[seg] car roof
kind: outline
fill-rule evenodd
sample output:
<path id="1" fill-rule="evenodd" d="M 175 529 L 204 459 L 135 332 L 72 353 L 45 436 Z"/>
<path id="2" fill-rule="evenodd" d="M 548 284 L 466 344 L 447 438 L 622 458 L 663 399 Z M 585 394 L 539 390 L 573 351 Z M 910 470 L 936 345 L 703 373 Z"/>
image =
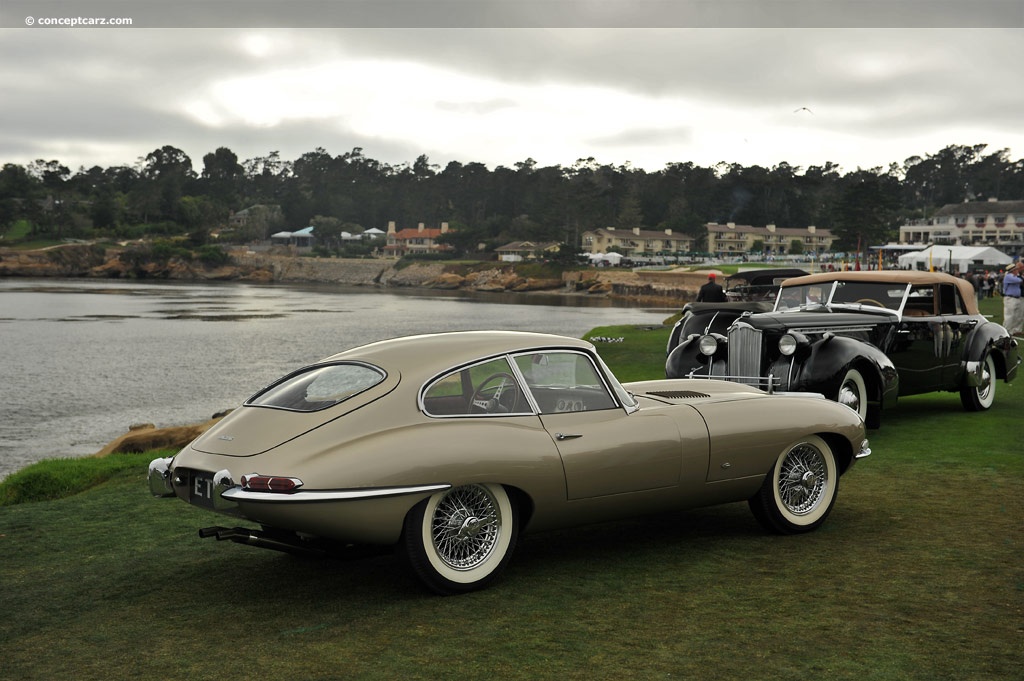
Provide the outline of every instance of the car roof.
<path id="1" fill-rule="evenodd" d="M 584 340 L 559 335 L 529 332 L 505 331 L 465 331 L 409 336 L 379 341 L 351 349 L 327 358 L 323 361 L 357 360 L 373 364 L 388 370 L 397 370 L 406 374 L 432 374 L 482 358 L 538 348 L 568 348 L 594 351 L 594 345 Z"/>
<path id="2" fill-rule="evenodd" d="M 765 278 L 772 280 L 782 277 L 794 277 L 808 274 L 806 270 L 795 268 L 764 268 L 760 269 L 753 269 L 740 271 L 728 277 L 728 281 L 739 280 L 753 281 L 754 279 Z"/>
<path id="3" fill-rule="evenodd" d="M 866 271 L 853 271 L 823 272 L 789 279 L 782 283 L 783 288 L 819 283 L 826 283 L 836 281 L 846 281 L 906 284 L 918 285 L 953 284 L 959 289 L 965 304 L 966 311 L 970 314 L 979 314 L 975 290 L 970 282 L 962 278 L 939 272 L 927 272 L 911 270 L 870 270 Z"/>

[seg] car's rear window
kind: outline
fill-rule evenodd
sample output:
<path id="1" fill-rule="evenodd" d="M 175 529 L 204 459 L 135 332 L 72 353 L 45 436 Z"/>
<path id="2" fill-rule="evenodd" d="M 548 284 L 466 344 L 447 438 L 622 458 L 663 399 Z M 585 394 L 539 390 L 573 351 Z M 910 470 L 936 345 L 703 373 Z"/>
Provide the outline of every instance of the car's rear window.
<path id="1" fill-rule="evenodd" d="M 366 364 L 344 363 L 309 367 L 288 376 L 258 393 L 246 402 L 246 406 L 259 406 L 307 412 L 321 410 L 335 405 L 380 383 L 387 375 L 380 369 Z"/>

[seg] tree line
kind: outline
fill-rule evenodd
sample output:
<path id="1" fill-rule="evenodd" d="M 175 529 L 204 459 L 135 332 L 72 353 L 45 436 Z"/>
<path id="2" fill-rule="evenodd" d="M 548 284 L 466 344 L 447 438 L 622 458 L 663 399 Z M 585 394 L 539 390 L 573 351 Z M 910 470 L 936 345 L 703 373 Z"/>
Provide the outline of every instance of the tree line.
<path id="1" fill-rule="evenodd" d="M 198 173 L 188 155 L 174 146 L 162 146 L 130 166 L 80 168 L 76 173 L 56 160 L 38 160 L 25 166 L 7 163 L 0 170 L 0 234 L 18 225 L 29 238 L 125 238 L 188 234 L 194 245 L 208 242 L 211 231 L 225 229 L 232 214 L 253 205 L 280 207 L 258 213 L 244 226 L 222 235 L 235 243 L 263 239 L 278 229 L 295 230 L 313 224 L 320 235 L 355 233 L 393 221 L 401 228 L 448 222 L 452 232 L 447 239 L 458 251 L 474 252 L 481 243 L 493 248 L 514 240 L 551 241 L 578 244 L 581 232 L 601 227 L 668 229 L 702 238 L 706 222 L 828 228 L 838 237 L 835 247 L 841 251 L 894 239 L 900 223 L 928 217 L 941 206 L 966 200 L 1024 199 L 1024 160 L 1011 160 L 1007 148 L 986 154 L 987 144 L 970 146 L 950 145 L 935 153 L 876 168 L 840 172 L 840 165 L 829 162 L 804 169 L 784 162 L 770 168 L 721 163 L 706 168 L 689 162 L 670 163 L 654 172 L 582 158 L 570 166 L 540 166 L 532 159 L 489 170 L 483 163 L 451 161 L 443 169 L 422 155 L 411 164 L 389 165 L 365 156 L 361 147 L 334 157 L 321 147 L 288 162 L 276 152 L 243 161 L 225 146 L 205 155 Z"/>

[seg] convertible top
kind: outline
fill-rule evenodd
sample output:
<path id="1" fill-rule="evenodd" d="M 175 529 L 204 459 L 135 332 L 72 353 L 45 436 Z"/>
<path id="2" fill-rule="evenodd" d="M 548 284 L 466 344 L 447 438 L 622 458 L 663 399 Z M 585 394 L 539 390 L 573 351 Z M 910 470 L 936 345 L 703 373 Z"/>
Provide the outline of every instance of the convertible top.
<path id="1" fill-rule="evenodd" d="M 979 314 L 976 293 L 972 284 L 968 281 L 945 273 L 896 270 L 875 270 L 871 271 L 854 271 L 824 272 L 788 279 L 782 284 L 782 288 L 837 281 L 888 283 L 904 286 L 908 284 L 917 285 L 952 284 L 959 289 L 964 302 L 966 313 L 974 315 Z"/>

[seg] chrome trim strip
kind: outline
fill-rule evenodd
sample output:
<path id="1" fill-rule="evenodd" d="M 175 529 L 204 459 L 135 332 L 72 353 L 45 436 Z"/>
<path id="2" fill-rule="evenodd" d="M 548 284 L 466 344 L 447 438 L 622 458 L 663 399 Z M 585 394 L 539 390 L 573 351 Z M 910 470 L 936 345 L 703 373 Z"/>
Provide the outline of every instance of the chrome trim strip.
<path id="1" fill-rule="evenodd" d="M 827 333 L 841 333 L 864 332 L 870 331 L 878 325 L 863 324 L 865 325 L 832 326 L 810 327 L 786 327 L 787 332 L 793 331 L 807 335 L 811 335 Z"/>
<path id="2" fill-rule="evenodd" d="M 226 490 L 222 494 L 223 498 L 236 502 L 281 503 L 308 503 L 338 501 L 349 501 L 391 497 L 416 494 L 429 494 L 450 489 L 453 485 L 445 483 L 441 484 L 399 487 L 342 490 L 302 491 L 289 493 L 255 492 L 236 487 Z"/>
<path id="3" fill-rule="evenodd" d="M 776 393 L 778 388 L 781 388 L 782 382 L 782 378 L 771 374 L 763 376 L 715 375 L 707 374 L 709 375 L 699 374 L 695 368 L 682 377 L 688 379 L 695 379 L 706 378 L 715 380 L 719 380 L 737 383 L 760 389 L 772 394 Z"/>

